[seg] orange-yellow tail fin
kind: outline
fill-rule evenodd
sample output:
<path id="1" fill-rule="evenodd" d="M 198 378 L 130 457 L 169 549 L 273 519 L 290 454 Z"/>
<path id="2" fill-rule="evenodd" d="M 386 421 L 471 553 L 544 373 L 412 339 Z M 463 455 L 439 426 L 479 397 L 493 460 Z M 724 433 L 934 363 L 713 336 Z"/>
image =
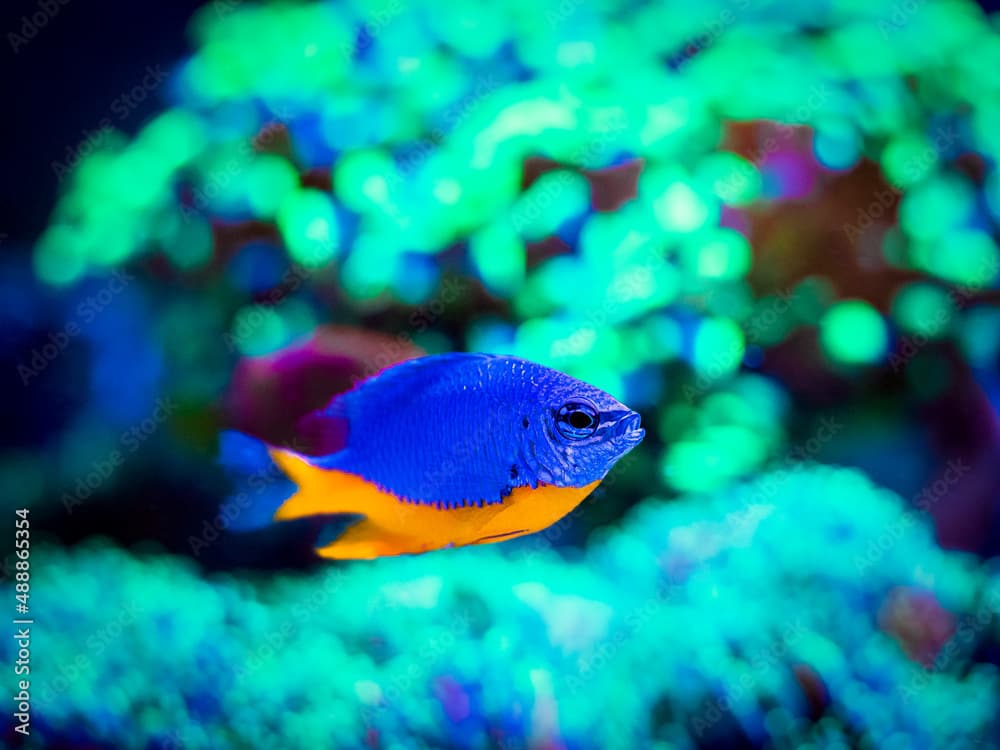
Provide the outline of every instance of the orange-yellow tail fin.
<path id="1" fill-rule="evenodd" d="M 294 452 L 270 446 L 257 438 L 233 431 L 226 431 L 220 437 L 220 462 L 234 482 L 234 491 L 227 501 L 230 511 L 227 516 L 233 518 L 229 528 L 245 531 L 264 527 L 277 520 L 288 520 L 313 515 L 357 512 L 359 498 L 342 480 L 349 475 L 316 467 Z"/>
<path id="2" fill-rule="evenodd" d="M 348 485 L 353 478 L 338 471 L 323 469 L 314 465 L 298 454 L 278 448 L 272 448 L 268 451 L 273 461 L 296 486 L 297 490 L 282 503 L 275 511 L 273 517 L 277 522 L 310 516 L 341 513 L 359 513 L 357 498 Z"/>

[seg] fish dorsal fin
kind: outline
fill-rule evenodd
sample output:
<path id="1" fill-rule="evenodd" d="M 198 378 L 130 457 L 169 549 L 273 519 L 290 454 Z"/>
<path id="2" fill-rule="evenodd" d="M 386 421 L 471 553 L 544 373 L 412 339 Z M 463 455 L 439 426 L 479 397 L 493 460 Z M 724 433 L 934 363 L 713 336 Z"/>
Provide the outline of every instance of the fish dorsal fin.
<path id="1" fill-rule="evenodd" d="M 481 363 L 502 358 L 501 355 L 481 353 L 450 352 L 411 359 L 390 366 L 359 382 L 354 390 L 359 391 L 373 387 L 382 388 L 400 387 L 405 388 L 417 387 L 436 380 L 457 366 L 474 366 Z"/>

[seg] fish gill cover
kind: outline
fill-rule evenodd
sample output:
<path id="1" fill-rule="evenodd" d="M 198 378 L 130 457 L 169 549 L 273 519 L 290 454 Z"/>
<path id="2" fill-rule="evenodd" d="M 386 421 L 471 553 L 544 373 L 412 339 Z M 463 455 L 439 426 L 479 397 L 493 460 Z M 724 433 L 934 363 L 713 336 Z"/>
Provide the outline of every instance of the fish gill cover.
<path id="1" fill-rule="evenodd" d="M 11 409 L 30 418 L 0 454 L 0 495 L 7 510 L 28 506 L 37 522 L 32 589 L 37 614 L 32 747 L 704 747 L 733 745 L 939 747 L 1000 743 L 996 564 L 997 422 L 1000 315 L 996 309 L 1000 204 L 1000 40 L 995 21 L 970 2 L 559 2 L 247 4 L 215 0 L 192 20 L 193 52 L 162 85 L 169 106 L 131 136 L 108 131 L 74 169 L 26 268 L 4 259 L 5 350 L 17 367 Z M 224 487 L 212 464 L 220 425 L 282 421 L 267 393 L 282 392 L 301 411 L 322 404 L 315 381 L 347 383 L 414 354 L 458 350 L 516 354 L 588 381 L 643 412 L 649 436 L 588 504 L 546 533 L 500 546 L 321 569 L 308 559 L 313 529 L 284 529 L 246 541 L 225 533 Z M 323 360 L 320 376 L 282 355 L 291 345 Z M 940 551 L 938 542 L 987 555 Z M 329 322 L 382 333 L 351 334 Z"/>

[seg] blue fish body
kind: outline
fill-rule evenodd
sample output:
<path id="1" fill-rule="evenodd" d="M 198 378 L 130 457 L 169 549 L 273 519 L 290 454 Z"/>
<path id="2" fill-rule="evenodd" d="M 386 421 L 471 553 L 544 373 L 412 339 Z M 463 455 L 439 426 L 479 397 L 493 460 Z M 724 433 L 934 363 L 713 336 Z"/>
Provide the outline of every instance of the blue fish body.
<path id="1" fill-rule="evenodd" d="M 344 449 L 317 461 L 320 466 L 354 473 L 405 500 L 455 507 L 470 504 L 501 502 L 515 487 L 546 485 L 581 487 L 603 477 L 617 458 L 611 451 L 573 451 L 558 455 L 548 443 L 561 439 L 552 428 L 558 411 L 566 402 L 588 401 L 613 421 L 629 418 L 636 429 L 639 417 L 602 391 L 556 371 L 522 359 L 480 354 L 447 354 L 411 360 L 386 371 L 335 400 L 326 412 L 326 418 L 347 421 L 347 443 Z"/>
<path id="2" fill-rule="evenodd" d="M 314 482 L 305 475 L 335 477 L 354 494 L 369 494 L 372 505 L 385 499 L 447 511 L 510 505 L 513 497 L 524 499 L 537 490 L 578 490 L 595 486 L 618 460 L 644 438 L 638 415 L 603 391 L 557 371 L 518 358 L 483 354 L 447 354 L 419 358 L 398 364 L 362 382 L 303 420 L 301 429 L 319 438 L 320 456 L 295 455 L 282 466 L 300 485 Z M 313 489 L 307 507 L 301 499 L 272 511 L 281 519 L 324 510 L 323 493 Z M 351 503 L 330 498 L 328 512 L 369 512 L 362 502 Z M 270 489 L 260 501 L 270 508 L 285 490 Z M 241 447 L 244 455 L 249 455 L 245 444 L 230 438 L 225 443 Z M 267 513 L 253 512 L 251 518 L 267 517 Z"/>

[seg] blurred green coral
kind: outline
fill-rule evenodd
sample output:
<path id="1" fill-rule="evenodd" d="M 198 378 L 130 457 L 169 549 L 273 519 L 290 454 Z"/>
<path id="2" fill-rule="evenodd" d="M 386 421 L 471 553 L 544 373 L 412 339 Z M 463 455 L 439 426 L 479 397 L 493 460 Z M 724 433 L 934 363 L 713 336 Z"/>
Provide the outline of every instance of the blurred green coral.
<path id="1" fill-rule="evenodd" d="M 507 545 L 325 568 L 310 575 L 203 579 L 190 561 L 148 553 L 134 554 L 94 542 L 75 550 L 38 548 L 32 608 L 39 613 L 33 669 L 36 718 L 34 748 L 68 737 L 119 747 L 212 748 L 227 746 L 284 747 L 530 747 L 554 743 L 580 748 L 729 745 L 743 738 L 782 746 L 965 747 L 997 732 L 997 669 L 974 661 L 973 650 L 1000 643 L 1000 578 L 964 556 L 937 549 L 928 525 L 893 496 L 852 470 L 796 465 L 715 495 L 691 495 L 676 503 L 646 502 L 618 529 L 604 529 L 579 561 L 565 560 L 548 545 L 558 527 Z M 922 618 L 899 617 L 896 608 L 925 606 Z"/>
<path id="2" fill-rule="evenodd" d="M 663 456 L 662 469 L 664 480 L 668 486 L 684 491 L 701 491 L 715 489 L 758 471 L 786 447 L 784 425 L 788 409 L 787 398 L 780 386 L 771 380 L 755 374 L 741 374 L 721 387 L 709 389 L 710 384 L 696 381 L 679 389 L 683 397 L 664 407 L 660 413 L 659 434 L 668 446 Z"/>
<path id="3" fill-rule="evenodd" d="M 399 331 L 433 350 L 482 350 L 516 354 L 585 379 L 640 407 L 667 401 L 658 422 L 674 424 L 692 401 L 670 405 L 664 366 L 680 363 L 691 372 L 699 399 L 728 389 L 740 371 L 801 328 L 816 329 L 829 366 L 843 373 L 902 357 L 919 337 L 956 338 L 980 366 L 1000 344 L 990 313 L 965 305 L 970 295 L 997 282 L 998 138 L 997 80 L 984 72 L 1000 53 L 1000 34 L 972 3 L 938 0 L 911 4 L 830 2 L 820 8 L 733 2 L 631 4 L 509 0 L 492 5 L 375 2 L 243 5 L 216 0 L 198 14 L 191 28 L 196 51 L 173 72 L 170 106 L 132 138 L 110 137 L 77 168 L 35 248 L 35 270 L 48 284 L 65 285 L 155 252 L 181 274 L 211 274 L 215 293 L 181 298 L 157 302 L 158 315 L 171 321 L 163 354 L 166 371 L 187 373 L 196 354 L 204 374 L 183 377 L 174 395 L 205 400 L 218 395 L 229 365 L 217 342 L 228 341 L 229 356 L 273 353 L 329 319 L 368 325 L 376 315 L 399 316 Z M 880 263 L 926 277 L 901 287 L 889 305 L 838 297 L 834 283 L 816 275 L 783 284 L 775 270 L 793 266 L 794 246 L 775 257 L 769 244 L 796 245 L 797 236 L 750 242 L 755 216 L 797 202 L 864 159 L 880 166 L 889 186 L 870 183 L 856 218 L 840 229 Z M 774 453 L 783 426 L 773 418 L 748 442 L 733 425 L 691 428 L 662 458 L 667 486 L 695 490 L 748 474 Z M 596 180 L 631 167 L 635 190 L 612 206 L 596 207 Z M 982 164 L 982 180 L 972 180 L 955 159 L 971 151 Z M 232 227 L 242 223 L 263 233 L 252 242 L 233 242 Z M 748 137 L 731 134 L 748 121 L 771 121 Z M 717 482 L 700 470 L 721 456 Z M 884 237 L 866 233 L 876 220 L 884 223 Z M 463 286 L 457 304 L 447 279 Z M 889 207 L 899 200 L 898 224 Z"/>

